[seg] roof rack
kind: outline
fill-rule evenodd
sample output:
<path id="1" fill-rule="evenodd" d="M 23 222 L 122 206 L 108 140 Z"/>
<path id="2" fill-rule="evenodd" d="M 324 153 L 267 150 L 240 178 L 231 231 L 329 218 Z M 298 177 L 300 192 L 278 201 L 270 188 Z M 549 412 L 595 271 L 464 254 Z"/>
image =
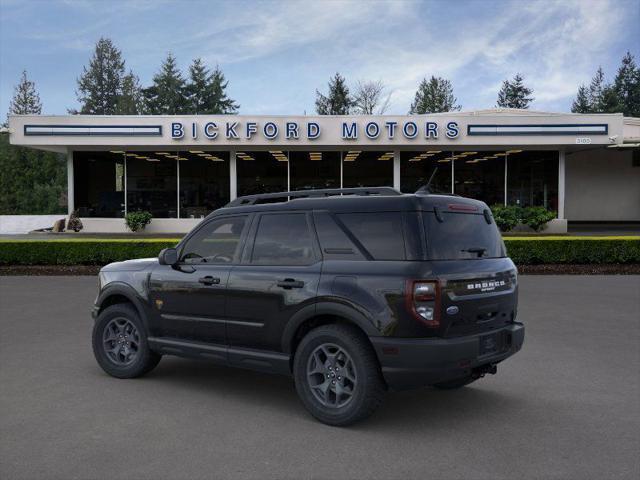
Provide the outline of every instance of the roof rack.
<path id="1" fill-rule="evenodd" d="M 391 187 L 361 187 L 359 188 L 347 188 L 325 189 L 305 190 L 271 193 L 250 195 L 239 197 L 227 204 L 226 207 L 232 207 L 245 206 L 263 203 L 264 200 L 269 200 L 282 198 L 288 201 L 293 199 L 319 197 L 326 197 L 342 195 L 370 196 L 374 195 L 383 196 L 390 196 L 403 195 L 399 191 Z"/>

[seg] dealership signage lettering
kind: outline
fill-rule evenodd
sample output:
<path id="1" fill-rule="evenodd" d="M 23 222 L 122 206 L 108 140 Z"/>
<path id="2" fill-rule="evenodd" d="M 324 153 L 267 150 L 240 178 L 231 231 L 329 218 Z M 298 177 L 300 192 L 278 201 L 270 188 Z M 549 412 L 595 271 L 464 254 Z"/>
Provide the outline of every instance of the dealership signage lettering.
<path id="1" fill-rule="evenodd" d="M 192 122 L 188 123 L 176 122 L 171 123 L 171 138 L 177 140 L 187 137 L 196 139 L 201 136 L 212 141 L 221 137 L 231 140 L 236 139 L 245 139 L 249 140 L 256 136 L 262 136 L 269 141 L 278 139 L 293 140 L 304 138 L 314 140 L 320 138 L 323 132 L 320 124 L 312 121 L 302 123 L 293 121 L 288 121 L 280 125 L 272 121 L 268 121 L 262 124 L 250 121 L 244 122 L 237 121 L 220 123 L 211 121 L 204 123 Z M 454 121 L 450 121 L 443 125 L 430 121 L 423 122 L 410 120 L 402 122 L 390 121 L 381 122 L 371 121 L 361 124 L 354 121 L 343 121 L 340 125 L 340 137 L 344 140 L 355 140 L 363 136 L 372 140 L 383 138 L 390 140 L 400 137 L 407 139 L 423 138 L 428 139 L 437 139 L 442 135 L 449 139 L 455 139 L 459 136 L 460 130 L 458 123 Z"/>

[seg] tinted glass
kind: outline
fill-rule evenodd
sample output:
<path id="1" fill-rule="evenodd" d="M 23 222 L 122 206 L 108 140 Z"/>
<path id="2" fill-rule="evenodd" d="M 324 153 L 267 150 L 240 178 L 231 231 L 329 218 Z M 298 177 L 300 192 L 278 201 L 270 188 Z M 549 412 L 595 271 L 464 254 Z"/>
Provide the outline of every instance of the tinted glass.
<path id="1" fill-rule="evenodd" d="M 127 211 L 149 211 L 154 218 L 177 218 L 177 162 L 175 158 L 170 158 L 164 155 L 159 155 L 154 152 L 127 152 L 126 170 L 127 180 Z"/>
<path id="2" fill-rule="evenodd" d="M 256 236 L 252 257 L 252 264 L 275 265 L 307 265 L 312 263 L 314 259 L 312 240 L 305 214 L 287 214 L 277 215 L 263 215 L 260 220 Z"/>
<path id="3" fill-rule="evenodd" d="M 443 260 L 487 258 L 505 257 L 504 244 L 495 223 L 488 224 L 483 214 L 445 213 L 441 213 L 442 222 L 438 221 L 433 211 L 424 214 L 428 250 L 430 259 Z"/>
<path id="4" fill-rule="evenodd" d="M 315 151 L 311 152 L 289 151 L 290 173 L 290 190 L 322 189 L 325 188 L 340 188 L 340 152 Z"/>
<path id="5" fill-rule="evenodd" d="M 377 213 L 359 213 L 341 214 L 337 216 L 346 227 L 371 255 L 375 260 L 406 260 L 406 255 L 403 235 L 402 218 L 402 214 L 399 212 Z"/>
<path id="6" fill-rule="evenodd" d="M 124 153 L 96 152 L 74 152 L 74 180 L 75 206 L 81 217 L 124 217 L 125 204 L 124 197 L 125 171 L 124 164 Z"/>
<path id="7" fill-rule="evenodd" d="M 269 151 L 247 152 L 242 151 L 236 153 L 237 183 L 237 192 L 238 196 L 254 194 L 288 191 L 288 186 L 287 178 L 288 174 L 288 167 L 287 152 L 278 151 L 268 152 Z"/>
<path id="8" fill-rule="evenodd" d="M 420 188 L 428 184 L 431 178 L 429 189 L 432 193 L 452 193 L 452 160 L 453 152 L 449 151 L 431 150 L 425 150 L 421 151 L 405 151 L 401 152 L 401 191 L 405 193 L 414 193 Z"/>
<path id="9" fill-rule="evenodd" d="M 212 211 L 225 205 L 229 200 L 229 169 L 228 152 L 199 151 L 195 150 L 178 152 L 179 191 L 180 199 L 180 218 L 203 218 Z"/>
<path id="10" fill-rule="evenodd" d="M 343 152 L 343 188 L 358 187 L 387 186 L 393 186 L 393 152 L 389 151 L 351 151 Z"/>
<path id="11" fill-rule="evenodd" d="M 481 200 L 489 205 L 504 204 L 505 162 L 506 152 L 478 151 L 462 151 L 454 153 L 454 180 L 455 186 L 454 193 L 462 196 Z"/>
<path id="12" fill-rule="evenodd" d="M 194 263 L 223 264 L 232 263 L 238 249 L 240 237 L 246 221 L 246 216 L 241 216 L 221 219 L 212 221 L 202 228 L 192 237 L 187 242 L 182 250 L 181 257 L 181 261 L 185 263 Z"/>

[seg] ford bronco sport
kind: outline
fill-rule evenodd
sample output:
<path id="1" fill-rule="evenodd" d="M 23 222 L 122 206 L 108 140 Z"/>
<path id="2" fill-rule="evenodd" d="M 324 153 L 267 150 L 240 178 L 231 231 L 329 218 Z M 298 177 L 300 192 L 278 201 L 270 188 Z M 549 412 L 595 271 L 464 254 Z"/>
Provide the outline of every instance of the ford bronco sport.
<path id="1" fill-rule="evenodd" d="M 347 425 L 369 416 L 379 405 L 386 389 L 398 390 L 428 385 L 444 389 L 459 388 L 496 371 L 496 365 L 519 350 L 524 341 L 524 326 L 517 322 L 517 269 L 507 255 L 489 208 L 480 201 L 450 195 L 402 194 L 388 187 L 285 192 L 241 197 L 209 215 L 175 247 L 163 250 L 157 259 L 133 260 L 106 265 L 99 274 L 100 290 L 94 306 L 93 350 L 100 367 L 117 378 L 133 378 L 151 371 L 165 354 L 200 358 L 227 365 L 292 375 L 301 401 L 314 417 L 330 425 Z"/>

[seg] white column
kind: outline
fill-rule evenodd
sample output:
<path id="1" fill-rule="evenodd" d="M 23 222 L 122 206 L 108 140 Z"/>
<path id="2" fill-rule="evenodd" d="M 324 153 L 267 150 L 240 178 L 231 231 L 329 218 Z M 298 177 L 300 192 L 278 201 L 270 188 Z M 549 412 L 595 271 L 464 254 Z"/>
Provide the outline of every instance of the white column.
<path id="1" fill-rule="evenodd" d="M 287 151 L 287 191 L 291 191 L 290 180 L 290 158 L 289 151 Z"/>
<path id="2" fill-rule="evenodd" d="M 565 150 L 561 149 L 559 152 L 558 177 L 558 219 L 565 219 Z"/>
<path id="3" fill-rule="evenodd" d="M 504 165 L 504 204 L 506 207 L 508 200 L 507 190 L 508 186 L 508 154 L 506 154 L 504 158 L 505 158 Z"/>
<path id="4" fill-rule="evenodd" d="M 67 151 L 67 178 L 68 214 L 70 215 L 75 209 L 75 203 L 74 180 L 74 175 L 73 152 L 70 148 Z"/>
<path id="5" fill-rule="evenodd" d="M 230 153 L 230 167 L 229 171 L 230 179 L 230 201 L 234 201 L 237 197 L 237 180 L 236 157 L 236 150 L 232 150 Z"/>
<path id="6" fill-rule="evenodd" d="M 180 160 L 176 159 L 175 160 L 176 164 L 177 180 L 177 216 L 176 218 L 180 219 Z"/>
<path id="7" fill-rule="evenodd" d="M 394 154 L 393 161 L 393 185 L 394 189 L 400 191 L 401 187 L 401 170 L 400 155 L 400 151 L 396 150 L 392 153 Z"/>
<path id="8" fill-rule="evenodd" d="M 127 170 L 127 160 L 128 156 L 124 155 L 124 214 L 125 218 L 128 212 L 128 204 L 127 195 L 128 197 L 127 180 L 128 175 Z"/>
<path id="9" fill-rule="evenodd" d="M 340 151 L 340 187 L 341 189 L 344 188 L 343 185 L 343 165 L 344 159 L 343 161 L 344 153 L 343 151 Z"/>
<path id="10" fill-rule="evenodd" d="M 452 150 L 451 155 L 451 162 L 450 160 L 451 166 L 451 194 L 455 194 L 455 167 L 454 165 L 455 161 L 453 158 L 454 155 Z"/>

